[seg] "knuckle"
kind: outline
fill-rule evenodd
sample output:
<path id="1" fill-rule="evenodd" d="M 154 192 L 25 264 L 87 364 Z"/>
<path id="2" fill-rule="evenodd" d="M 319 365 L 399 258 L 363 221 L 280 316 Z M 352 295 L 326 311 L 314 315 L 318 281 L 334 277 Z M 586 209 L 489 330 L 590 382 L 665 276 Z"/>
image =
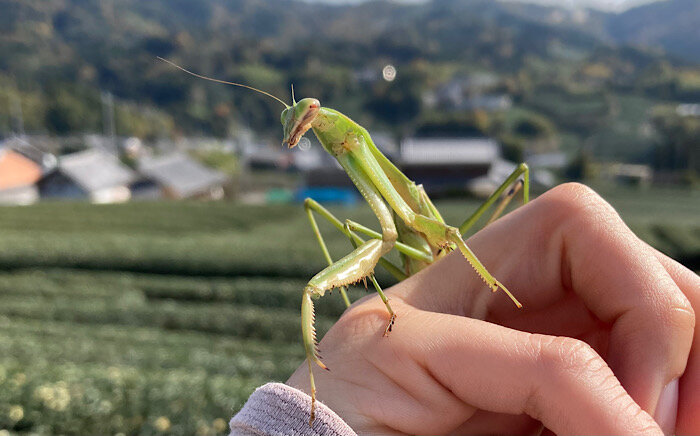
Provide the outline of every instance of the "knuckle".
<path id="1" fill-rule="evenodd" d="M 693 332 L 696 324 L 696 315 L 690 303 L 687 298 L 683 298 L 683 300 L 676 303 L 671 307 L 666 310 L 666 318 L 668 323 L 671 327 L 680 331 Z"/>
<path id="2" fill-rule="evenodd" d="M 543 196 L 545 205 L 549 210 L 550 214 L 561 222 L 587 225 L 596 224 L 602 222 L 608 222 L 612 219 L 618 219 L 618 215 L 610 205 L 592 189 L 585 185 L 573 182 L 560 185 L 553 189 L 545 196 Z"/>
<path id="3" fill-rule="evenodd" d="M 649 328 L 653 328 L 662 337 L 670 337 L 676 340 L 668 342 L 678 344 L 686 342 L 690 344 L 696 324 L 696 313 L 688 300 L 682 292 L 676 288 L 670 288 L 676 291 L 670 291 L 665 295 L 661 296 L 657 299 L 657 303 L 653 306 L 653 310 L 649 310 L 646 315 L 646 322 Z"/>
<path id="4" fill-rule="evenodd" d="M 540 365 L 545 374 L 551 374 L 555 376 L 567 378 L 574 376 L 579 376 L 586 373 L 598 371 L 608 366 L 591 346 L 584 342 L 579 340 L 567 337 L 558 337 L 535 335 L 534 340 L 539 342 L 538 346 L 539 352 Z"/>

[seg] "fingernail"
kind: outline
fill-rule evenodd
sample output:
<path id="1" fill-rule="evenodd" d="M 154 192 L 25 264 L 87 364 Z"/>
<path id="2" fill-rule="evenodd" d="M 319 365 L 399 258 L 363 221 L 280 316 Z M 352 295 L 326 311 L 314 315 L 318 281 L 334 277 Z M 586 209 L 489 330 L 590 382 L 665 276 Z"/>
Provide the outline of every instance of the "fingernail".
<path id="1" fill-rule="evenodd" d="M 675 428 L 675 424 L 677 415 L 678 401 L 678 377 L 665 386 L 660 395 L 655 412 L 654 418 L 655 420 L 666 435 L 674 434 Z"/>

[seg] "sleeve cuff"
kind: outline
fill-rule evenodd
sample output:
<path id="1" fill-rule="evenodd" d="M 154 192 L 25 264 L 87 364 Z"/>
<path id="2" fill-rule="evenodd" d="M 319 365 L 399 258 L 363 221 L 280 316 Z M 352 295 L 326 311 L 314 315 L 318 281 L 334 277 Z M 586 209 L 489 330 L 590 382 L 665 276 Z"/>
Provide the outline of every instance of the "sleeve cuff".
<path id="1" fill-rule="evenodd" d="M 308 436 L 357 436 L 355 432 L 332 410 L 320 402 L 316 402 L 316 417 L 312 427 L 308 423 L 310 411 L 311 398 L 306 393 L 281 383 L 268 383 L 258 388 L 249 398 L 244 406 L 230 421 L 231 436 L 287 436 L 291 435 Z"/>

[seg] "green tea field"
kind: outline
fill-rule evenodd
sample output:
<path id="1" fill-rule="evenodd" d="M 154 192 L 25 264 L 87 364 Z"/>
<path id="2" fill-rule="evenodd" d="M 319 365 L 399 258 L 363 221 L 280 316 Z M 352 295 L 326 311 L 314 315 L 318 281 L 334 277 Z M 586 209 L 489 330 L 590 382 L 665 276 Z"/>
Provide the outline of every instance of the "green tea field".
<path id="1" fill-rule="evenodd" d="M 118 205 L 92 205 L 80 203 L 42 203 L 30 207 L 0 207 L 0 436 L 16 434 L 117 435 L 189 434 L 203 435 L 226 434 L 228 421 L 255 387 L 268 381 L 284 381 L 303 359 L 299 322 L 300 293 L 306 281 L 324 265 L 301 205 L 245 206 L 233 203 L 133 203 Z M 700 194 L 696 191 L 616 191 L 602 192 L 640 237 L 694 269 L 700 270 Z M 334 293 L 317 304 L 317 323 L 324 332 L 344 310 L 339 296 Z M 474 201 L 451 201 L 437 204 L 449 222 L 459 222 L 478 204 Z M 332 209 L 339 217 L 351 217 L 376 228 L 376 221 L 365 206 Z M 337 257 L 351 250 L 348 242 L 323 225 L 332 255 Z M 353 298 L 363 295 L 365 290 L 354 290 Z"/>

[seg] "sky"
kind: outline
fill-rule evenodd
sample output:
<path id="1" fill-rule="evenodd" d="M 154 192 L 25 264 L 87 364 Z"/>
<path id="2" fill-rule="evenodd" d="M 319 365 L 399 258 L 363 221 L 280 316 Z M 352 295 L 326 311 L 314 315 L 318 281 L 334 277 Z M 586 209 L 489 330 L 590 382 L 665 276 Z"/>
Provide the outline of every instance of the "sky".
<path id="1" fill-rule="evenodd" d="M 590 7 L 607 11 L 622 11 L 638 5 L 661 0 L 504 0 L 507 1 L 517 1 L 533 3 L 571 7 Z M 306 0 L 327 3 L 341 4 L 360 3 L 367 0 Z M 418 3 L 428 0 L 392 0 L 398 3 Z"/>

